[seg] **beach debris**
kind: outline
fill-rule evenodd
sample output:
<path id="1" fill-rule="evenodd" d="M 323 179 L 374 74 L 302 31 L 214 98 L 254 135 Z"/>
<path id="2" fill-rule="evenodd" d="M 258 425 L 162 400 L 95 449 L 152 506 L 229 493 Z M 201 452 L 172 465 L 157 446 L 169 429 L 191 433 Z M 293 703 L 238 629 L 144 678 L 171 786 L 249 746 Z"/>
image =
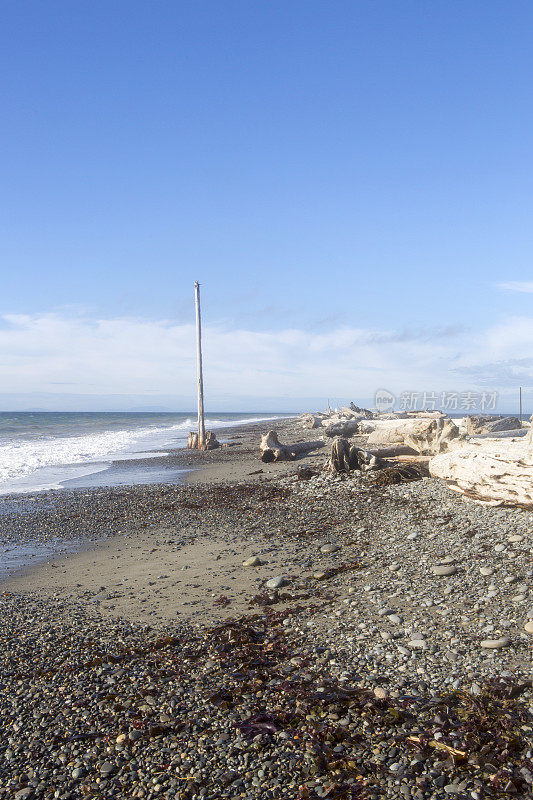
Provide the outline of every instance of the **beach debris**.
<path id="1" fill-rule="evenodd" d="M 369 451 L 364 450 L 350 443 L 347 439 L 339 437 L 333 441 L 330 457 L 324 468 L 335 472 L 348 472 L 352 470 L 356 470 L 369 471 L 383 468 L 389 464 Z"/>
<path id="2" fill-rule="evenodd" d="M 325 430 L 325 435 L 331 438 L 338 436 L 347 437 L 353 436 L 359 433 L 360 427 L 359 420 L 355 419 L 350 420 L 341 421 L 328 425 Z"/>
<path id="3" fill-rule="evenodd" d="M 322 418 L 311 413 L 304 413 L 299 418 L 299 422 L 301 427 L 307 429 L 313 429 L 321 427 L 322 423 Z"/>
<path id="4" fill-rule="evenodd" d="M 377 486 L 385 486 L 416 481 L 429 476 L 427 461 L 422 463 L 415 463 L 399 464 L 387 467 L 376 473 L 373 479 L 373 484 Z"/>
<path id="5" fill-rule="evenodd" d="M 520 421 L 517 417 L 491 416 L 493 415 L 471 415 L 466 417 L 466 431 L 467 435 L 476 436 L 480 434 L 486 434 L 511 430 L 516 430 L 522 428 Z"/>
<path id="6" fill-rule="evenodd" d="M 462 443 L 449 452 L 437 455 L 429 461 L 430 475 L 445 480 L 449 488 L 475 500 L 493 505 L 504 505 L 515 506 L 533 510 L 533 427 L 531 427 L 526 436 L 519 439 L 492 439 L 472 440 Z"/>
<path id="7" fill-rule="evenodd" d="M 198 433 L 194 432 L 190 432 L 188 435 L 187 444 L 187 449 L 194 449 L 206 451 L 212 450 L 217 448 L 221 445 L 216 438 L 216 435 L 212 432 L 209 431 L 205 433 L 205 437 L 203 445 L 200 445 Z"/>
<path id="8" fill-rule="evenodd" d="M 294 460 L 297 454 L 288 446 L 282 445 L 275 430 L 270 430 L 267 434 L 263 435 L 260 442 L 261 460 L 266 463 L 285 460 Z"/>
<path id="9" fill-rule="evenodd" d="M 435 455 L 442 452 L 446 452 L 449 448 L 449 442 L 459 437 L 459 427 L 450 419 L 440 418 L 430 421 L 426 427 L 417 432 L 409 433 L 405 436 L 404 443 L 422 455 Z"/>
<path id="10" fill-rule="evenodd" d="M 289 445 L 283 445 L 279 440 L 278 435 L 276 430 L 270 430 L 268 433 L 261 436 L 260 444 L 261 460 L 267 463 L 288 460 L 293 460 L 300 454 L 306 454 L 317 448 L 322 448 L 324 444 L 323 440 L 307 442 L 300 442 Z"/>

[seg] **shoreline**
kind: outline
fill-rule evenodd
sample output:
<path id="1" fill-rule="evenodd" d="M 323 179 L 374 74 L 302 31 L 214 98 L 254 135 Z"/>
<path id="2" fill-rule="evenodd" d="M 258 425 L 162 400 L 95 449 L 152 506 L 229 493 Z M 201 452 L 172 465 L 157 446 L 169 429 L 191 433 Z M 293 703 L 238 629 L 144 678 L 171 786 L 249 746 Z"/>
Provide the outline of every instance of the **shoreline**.
<path id="1" fill-rule="evenodd" d="M 0 584 L 3 621 L 0 645 L 0 670 L 5 682 L 3 723 L 11 739 L 0 761 L 3 778 L 0 798 L 134 798 L 312 800 L 324 797 L 412 800 L 504 798 L 510 791 L 493 779 L 502 767 L 517 796 L 526 796 L 532 736 L 531 638 L 523 628 L 533 603 L 531 558 L 533 512 L 480 506 L 450 492 L 437 478 L 377 488 L 369 475 L 332 476 L 320 472 L 329 445 L 293 462 L 261 463 L 257 441 L 272 423 L 233 428 L 231 447 L 208 452 L 182 451 L 173 461 L 193 469 L 185 483 L 57 492 L 41 508 L 18 515 L 18 525 L 69 536 L 74 530 L 91 538 L 88 548 L 25 571 Z M 317 431 L 300 429 L 291 418 L 276 425 L 282 442 L 313 441 Z M 409 739 L 435 737 L 446 746 L 439 752 Z M 297 480 L 298 465 L 314 466 L 317 474 L 309 480 Z M 454 566 L 447 577 L 435 575 L 434 566 L 443 563 Z M 511 747 L 504 740 L 512 716 L 515 741 Z M 0 515 L 4 530 L 17 519 Z M 469 756 L 450 758 L 451 749 Z M 244 566 L 254 556 L 261 564 Z M 502 643 L 486 649 L 486 640 Z"/>

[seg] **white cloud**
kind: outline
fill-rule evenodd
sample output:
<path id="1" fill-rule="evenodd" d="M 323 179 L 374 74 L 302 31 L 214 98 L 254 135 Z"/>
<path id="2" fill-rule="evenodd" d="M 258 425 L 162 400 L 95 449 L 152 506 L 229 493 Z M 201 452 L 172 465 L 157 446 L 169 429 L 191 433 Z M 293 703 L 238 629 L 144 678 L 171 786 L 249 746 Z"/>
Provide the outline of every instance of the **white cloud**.
<path id="1" fill-rule="evenodd" d="M 491 386 L 495 391 L 518 380 L 524 385 L 533 385 L 533 371 L 530 358 L 533 351 L 533 317 L 516 317 L 499 322 L 487 330 L 474 333 L 452 328 L 411 330 L 363 329 L 345 327 L 319 333 L 293 328 L 276 331 L 254 331 L 207 324 L 204 328 L 204 345 L 206 389 L 209 397 L 258 397 L 273 397 L 332 396 L 360 398 L 372 396 L 376 388 L 384 386 L 394 392 L 412 391 L 467 390 L 486 385 L 487 380 L 501 380 L 501 386 Z M 67 392 L 94 395 L 176 395 L 190 397 L 192 406 L 195 389 L 195 338 L 193 326 L 164 320 L 148 320 L 127 318 L 101 319 L 59 313 L 0 316 L 0 393 Z"/>
<path id="2" fill-rule="evenodd" d="M 506 291 L 525 293 L 533 293 L 533 281 L 527 281 L 523 282 L 515 281 L 509 281 L 507 282 L 501 282 L 496 284 L 497 288 Z"/>

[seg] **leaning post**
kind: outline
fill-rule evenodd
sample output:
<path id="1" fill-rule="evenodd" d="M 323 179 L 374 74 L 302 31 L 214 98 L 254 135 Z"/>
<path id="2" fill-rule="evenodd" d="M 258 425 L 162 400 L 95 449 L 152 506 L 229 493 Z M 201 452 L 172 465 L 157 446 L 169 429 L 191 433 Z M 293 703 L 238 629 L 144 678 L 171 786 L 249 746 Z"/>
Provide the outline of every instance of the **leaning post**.
<path id="1" fill-rule="evenodd" d="M 197 367 L 198 401 L 198 448 L 202 449 L 205 444 L 204 402 L 203 393 L 202 351 L 201 350 L 201 321 L 200 298 L 200 286 L 197 280 L 194 285 L 195 289 L 196 323 L 197 345 Z"/>

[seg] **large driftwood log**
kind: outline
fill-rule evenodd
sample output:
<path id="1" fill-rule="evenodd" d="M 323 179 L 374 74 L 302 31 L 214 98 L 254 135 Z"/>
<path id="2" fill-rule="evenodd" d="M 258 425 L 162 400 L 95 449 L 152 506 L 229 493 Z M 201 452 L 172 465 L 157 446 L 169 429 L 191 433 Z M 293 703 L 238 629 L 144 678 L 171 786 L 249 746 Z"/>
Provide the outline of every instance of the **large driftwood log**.
<path id="1" fill-rule="evenodd" d="M 477 434 L 473 437 L 475 440 L 480 439 L 482 440 L 487 439 L 495 439 L 518 438 L 527 436 L 528 432 L 528 428 L 521 428 L 517 429 L 513 429 L 494 432 Z"/>
<path id="2" fill-rule="evenodd" d="M 308 429 L 312 429 L 320 427 L 322 423 L 322 419 L 317 415 L 311 413 L 307 413 L 300 416 L 299 423 L 303 428 Z"/>
<path id="3" fill-rule="evenodd" d="M 276 430 L 270 430 L 267 434 L 262 435 L 260 443 L 261 459 L 264 462 L 270 462 L 286 460 L 293 460 L 296 456 L 296 452 L 289 446 L 281 445 Z"/>
<path id="4" fill-rule="evenodd" d="M 453 440 L 459 437 L 459 429 L 451 419 L 438 418 L 431 421 L 427 427 L 419 431 L 408 434 L 404 437 L 405 444 L 411 447 L 421 455 L 435 455 L 442 452 L 446 452 L 449 448 L 449 443 Z"/>
<path id="5" fill-rule="evenodd" d="M 188 434 L 187 445 L 187 449 L 198 449 L 206 451 L 214 449 L 220 446 L 220 444 L 216 438 L 216 435 L 212 432 L 206 432 L 203 446 L 199 446 L 199 437 L 197 432 L 191 432 Z"/>
<path id="6" fill-rule="evenodd" d="M 299 456 L 304 456 L 315 450 L 324 448 L 324 440 L 318 440 L 293 443 L 289 445 L 284 445 L 280 443 L 276 430 L 271 430 L 266 434 L 261 436 L 260 444 L 261 460 L 267 462 L 286 460 L 293 460 Z"/>
<path id="7" fill-rule="evenodd" d="M 502 416 L 496 417 L 489 415 L 471 415 L 466 417 L 466 434 L 476 436 L 482 434 L 488 434 L 503 431 L 507 431 L 521 428 L 520 420 L 515 417 L 504 417 Z"/>
<path id="8" fill-rule="evenodd" d="M 358 447 L 352 444 L 345 438 L 338 438 L 333 441 L 330 458 L 326 464 L 326 470 L 337 472 L 348 472 L 352 470 L 358 470 L 367 471 L 384 468 L 388 464 L 375 454 Z"/>
<path id="9" fill-rule="evenodd" d="M 345 437 L 349 437 L 355 435 L 359 432 L 359 427 L 360 423 L 358 418 L 354 418 L 353 420 L 340 421 L 330 425 L 325 430 L 326 436 L 333 438 L 338 436 Z"/>
<path id="10" fill-rule="evenodd" d="M 483 440 L 472 440 L 467 443 L 459 444 L 447 453 L 440 454 L 431 459 L 429 464 L 430 474 L 445 480 L 449 488 L 481 502 L 493 505 L 509 505 L 533 509 L 533 429 L 530 429 L 527 436 L 519 439 Z"/>

